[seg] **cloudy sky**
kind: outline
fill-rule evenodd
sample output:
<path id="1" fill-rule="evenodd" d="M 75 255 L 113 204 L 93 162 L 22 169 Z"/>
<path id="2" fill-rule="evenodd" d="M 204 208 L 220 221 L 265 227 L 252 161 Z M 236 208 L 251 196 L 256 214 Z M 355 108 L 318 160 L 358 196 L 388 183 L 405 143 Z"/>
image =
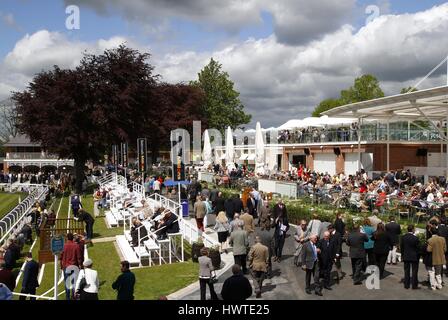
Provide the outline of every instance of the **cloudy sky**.
<path id="1" fill-rule="evenodd" d="M 235 83 L 247 111 L 253 115 L 252 127 L 259 120 L 263 127 L 278 126 L 290 119 L 308 117 L 315 106 L 323 99 L 338 96 L 340 90 L 351 85 L 355 77 L 370 72 L 378 77 L 386 94 L 397 94 L 402 87 L 414 85 L 448 54 L 448 2 L 432 0 L 419 1 L 401 0 L 142 0 L 0 0 L 0 100 L 7 98 L 11 91 L 24 89 L 35 73 L 56 65 L 69 68 L 77 65 L 84 51 L 99 53 L 105 49 L 124 43 L 152 54 L 151 61 L 166 82 L 178 82 L 194 80 L 202 67 L 213 57 L 219 61 Z M 419 88 L 446 85 L 446 68 L 442 67 Z M 72 5 L 78 6 L 80 15 L 79 29 L 72 29 L 70 10 Z"/>

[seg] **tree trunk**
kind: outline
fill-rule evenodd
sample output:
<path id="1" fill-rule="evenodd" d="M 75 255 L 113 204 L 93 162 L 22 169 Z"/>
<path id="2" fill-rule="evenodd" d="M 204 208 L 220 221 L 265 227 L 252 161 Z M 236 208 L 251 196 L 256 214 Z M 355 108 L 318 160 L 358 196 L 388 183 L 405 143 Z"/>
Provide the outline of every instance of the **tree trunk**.
<path id="1" fill-rule="evenodd" d="M 84 169 L 86 160 L 85 159 L 75 158 L 74 164 L 75 178 L 75 190 L 77 194 L 81 194 L 82 192 L 82 186 L 84 179 L 85 175 L 84 174 Z"/>

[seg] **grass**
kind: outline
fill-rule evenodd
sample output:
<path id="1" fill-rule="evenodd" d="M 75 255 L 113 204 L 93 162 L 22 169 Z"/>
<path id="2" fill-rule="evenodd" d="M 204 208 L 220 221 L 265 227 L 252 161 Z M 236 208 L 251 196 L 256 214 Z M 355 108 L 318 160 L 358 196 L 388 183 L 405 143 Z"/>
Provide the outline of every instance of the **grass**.
<path id="1" fill-rule="evenodd" d="M 0 195 L 0 219 L 8 213 L 19 204 L 20 200 L 24 200 L 28 194 L 24 193 L 13 193 L 1 192 Z"/>
<path id="2" fill-rule="evenodd" d="M 198 276 L 198 264 L 193 263 L 190 259 L 188 262 L 141 268 L 132 270 L 136 277 L 136 282 L 134 295 L 136 300 L 155 300 L 162 296 L 168 295 L 196 281 Z M 113 242 L 106 242 L 104 243 L 98 243 L 89 248 L 89 257 L 94 261 L 93 269 L 97 270 L 100 283 L 99 298 L 102 300 L 116 300 L 116 293 L 111 286 L 120 273 L 120 260 Z"/>
<path id="3" fill-rule="evenodd" d="M 111 237 L 118 235 L 123 234 L 123 227 L 108 228 L 103 214 L 103 210 L 99 209 L 100 211 L 100 216 L 95 217 L 95 221 L 93 229 L 94 231 L 93 235 L 95 237 L 93 238 Z M 86 211 L 90 213 L 94 217 L 94 200 L 92 195 L 82 195 L 82 204 Z"/>

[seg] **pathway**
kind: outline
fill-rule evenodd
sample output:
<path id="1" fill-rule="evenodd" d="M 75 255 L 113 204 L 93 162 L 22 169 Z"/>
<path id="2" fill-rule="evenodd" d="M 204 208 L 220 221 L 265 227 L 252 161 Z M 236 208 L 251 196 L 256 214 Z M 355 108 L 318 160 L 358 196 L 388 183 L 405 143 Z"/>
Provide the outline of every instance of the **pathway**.
<path id="1" fill-rule="evenodd" d="M 402 279 L 404 274 L 402 262 L 395 265 L 386 265 L 386 277 L 380 283 L 380 289 L 376 290 L 368 290 L 365 285 L 354 286 L 351 277 L 351 268 L 350 259 L 346 256 L 342 261 L 342 268 L 346 275 L 342 281 L 338 284 L 333 283 L 331 291 L 324 289 L 322 298 L 314 294 L 308 295 L 305 291 L 305 272 L 293 265 L 294 242 L 292 234 L 294 230 L 290 230 L 285 243 L 282 262 L 278 263 L 273 261 L 273 272 L 274 276 L 270 279 L 265 280 L 262 293 L 262 299 L 267 300 L 372 300 L 405 300 L 409 299 L 424 300 L 444 300 L 448 299 L 448 288 L 445 287 L 441 290 L 433 291 L 423 284 L 420 290 L 407 290 L 403 288 Z M 220 293 L 224 280 L 231 276 L 231 270 L 227 270 L 215 285 L 215 289 L 218 294 Z M 200 300 L 199 288 L 194 291 L 181 297 L 182 300 Z M 420 264 L 419 273 L 419 281 L 426 280 L 426 272 L 423 264 Z M 344 252 L 348 252 L 348 247 L 344 246 Z M 255 300 L 254 294 L 249 300 Z M 251 283 L 252 283 L 250 276 L 248 276 Z M 209 297 L 208 290 L 206 295 Z"/>

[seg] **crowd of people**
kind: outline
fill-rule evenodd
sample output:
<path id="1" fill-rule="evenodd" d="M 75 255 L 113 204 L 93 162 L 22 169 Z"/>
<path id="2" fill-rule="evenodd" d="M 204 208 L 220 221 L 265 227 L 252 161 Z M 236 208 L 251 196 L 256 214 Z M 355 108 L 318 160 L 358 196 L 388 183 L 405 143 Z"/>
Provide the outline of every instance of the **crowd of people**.
<path id="1" fill-rule="evenodd" d="M 353 123 L 351 126 L 334 128 L 333 129 L 312 127 L 279 131 L 277 139 L 279 143 L 307 143 L 330 142 L 337 141 L 341 142 L 348 141 L 357 141 L 358 127 L 357 123 Z"/>

